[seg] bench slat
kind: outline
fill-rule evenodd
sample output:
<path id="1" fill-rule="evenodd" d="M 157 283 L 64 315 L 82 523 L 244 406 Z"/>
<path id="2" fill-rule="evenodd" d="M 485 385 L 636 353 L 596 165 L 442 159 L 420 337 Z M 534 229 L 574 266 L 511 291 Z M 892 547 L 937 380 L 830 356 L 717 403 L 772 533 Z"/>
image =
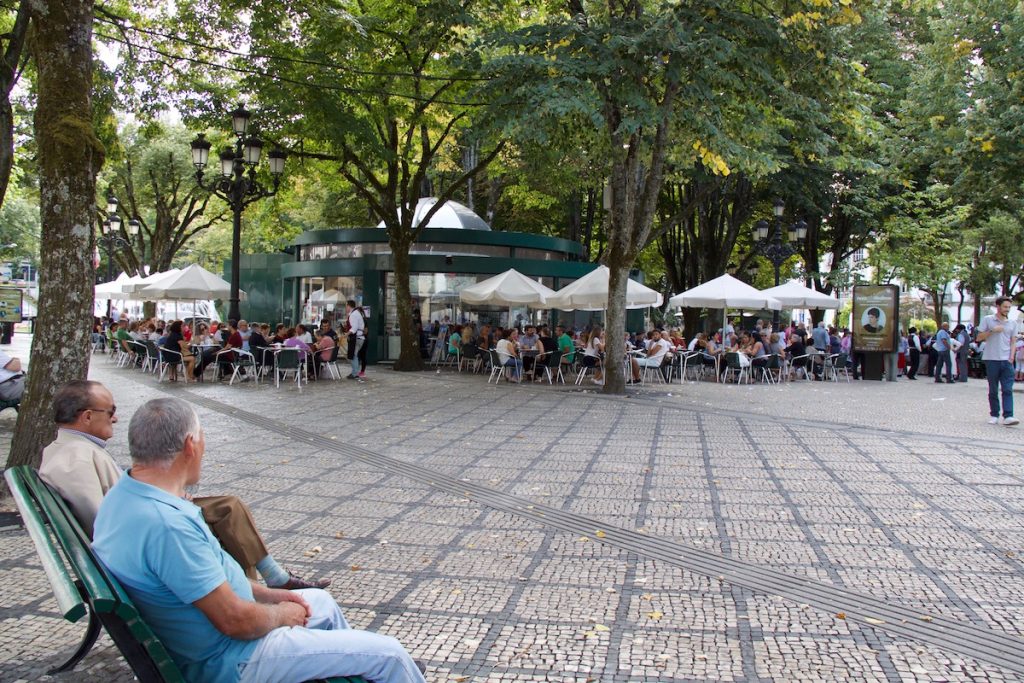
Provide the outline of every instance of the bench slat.
<path id="1" fill-rule="evenodd" d="M 103 625 L 141 680 L 171 683 L 186 683 L 170 655 L 137 611 L 129 596 L 93 553 L 88 539 L 64 501 L 42 481 L 32 467 L 20 466 L 6 470 L 5 476 L 52 585 L 58 602 L 67 619 L 75 622 L 88 612 L 68 569 L 68 564 L 82 582 L 89 596 L 89 602 Z M 367 683 L 366 679 L 357 676 L 328 678 L 324 683 Z M 74 603 L 68 610 L 63 603 L 69 600 Z M 64 555 L 58 550 L 55 539 Z"/>
<path id="2" fill-rule="evenodd" d="M 92 604 L 99 612 L 116 610 L 119 601 L 117 592 L 107 579 L 105 570 L 98 567 L 98 562 L 91 551 L 89 538 L 88 540 L 65 503 L 34 474 L 25 480 L 49 520 L 54 534 L 63 549 L 79 579 L 84 583 Z"/>
<path id="3" fill-rule="evenodd" d="M 41 507 L 35 497 L 30 482 L 36 475 L 29 466 L 19 466 L 5 470 L 4 475 L 30 537 L 34 543 L 43 568 L 50 583 L 58 606 L 65 619 L 75 623 L 88 613 L 86 605 L 67 569 L 64 558 L 57 549 L 48 527 L 43 520 Z"/>

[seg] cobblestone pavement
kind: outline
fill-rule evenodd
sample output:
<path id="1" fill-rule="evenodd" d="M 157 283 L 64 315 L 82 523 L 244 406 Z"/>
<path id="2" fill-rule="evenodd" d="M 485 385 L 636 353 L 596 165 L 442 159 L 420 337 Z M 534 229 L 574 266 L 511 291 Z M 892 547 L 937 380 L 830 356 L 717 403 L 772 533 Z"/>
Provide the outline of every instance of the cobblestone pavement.
<path id="1" fill-rule="evenodd" d="M 234 493 L 250 503 L 276 557 L 300 573 L 332 577 L 331 590 L 354 625 L 393 634 L 427 664 L 430 681 L 1024 681 L 1024 481 L 1021 431 L 987 425 L 983 382 L 952 386 L 905 382 L 736 387 L 708 383 L 646 387 L 618 399 L 567 387 L 487 385 L 483 377 L 448 372 L 405 375 L 372 368 L 370 382 L 321 382 L 303 388 L 244 385 L 158 385 L 154 377 L 115 368 L 97 355 L 91 376 L 110 385 L 124 421 L 143 400 L 169 393 L 192 401 L 204 422 L 208 445 L 201 494 Z M 83 627 L 62 622 L 24 530 L 0 531 L 0 680 L 38 680 L 72 648 Z M 131 680 L 106 637 L 77 670 L 57 680 Z M 126 464 L 125 421 L 109 447 Z"/>

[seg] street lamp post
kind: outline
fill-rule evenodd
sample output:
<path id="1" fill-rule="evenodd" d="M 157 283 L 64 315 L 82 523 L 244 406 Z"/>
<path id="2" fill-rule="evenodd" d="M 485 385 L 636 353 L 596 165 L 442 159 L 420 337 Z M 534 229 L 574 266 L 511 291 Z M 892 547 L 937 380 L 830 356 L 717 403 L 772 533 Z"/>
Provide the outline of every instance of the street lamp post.
<path id="1" fill-rule="evenodd" d="M 127 249 L 131 246 L 129 240 L 139 232 L 140 222 L 134 219 L 128 221 L 126 230 L 128 239 L 121 236 L 122 219 L 118 214 L 118 201 L 111 192 L 107 198 L 107 217 L 101 225 L 101 234 L 97 239 L 97 243 L 107 253 L 107 275 L 106 282 L 114 280 L 113 269 L 113 261 L 114 253 L 120 249 Z M 112 307 L 112 299 L 108 298 L 107 303 L 107 317 L 111 317 Z"/>
<path id="2" fill-rule="evenodd" d="M 799 220 L 788 227 L 788 235 L 784 236 L 782 220 L 785 210 L 785 203 L 780 199 L 776 199 L 773 206 L 774 219 L 771 225 L 765 220 L 759 220 L 755 225 L 756 240 L 753 249 L 772 263 L 774 270 L 774 285 L 778 286 L 780 282 L 780 267 L 789 258 L 795 254 L 799 253 L 799 245 L 806 238 L 807 230 L 807 224 L 803 220 Z M 773 311 L 773 329 L 778 330 L 780 318 L 780 311 Z"/>
<path id="3" fill-rule="evenodd" d="M 276 194 L 284 169 L 286 153 L 278 147 L 268 154 L 273 186 L 271 190 L 262 186 L 256 179 L 256 167 L 260 160 L 263 144 L 261 140 L 250 132 L 251 113 L 240 105 L 231 114 L 233 132 L 237 138 L 234 147 L 225 147 L 219 154 L 220 176 L 207 184 L 203 182 L 204 170 L 208 163 L 211 144 L 201 132 L 191 143 L 192 162 L 196 169 L 196 181 L 199 186 L 224 200 L 232 210 L 233 218 L 232 245 L 232 267 L 228 318 L 237 320 L 240 316 L 239 300 L 241 219 L 243 210 L 250 204 Z"/>

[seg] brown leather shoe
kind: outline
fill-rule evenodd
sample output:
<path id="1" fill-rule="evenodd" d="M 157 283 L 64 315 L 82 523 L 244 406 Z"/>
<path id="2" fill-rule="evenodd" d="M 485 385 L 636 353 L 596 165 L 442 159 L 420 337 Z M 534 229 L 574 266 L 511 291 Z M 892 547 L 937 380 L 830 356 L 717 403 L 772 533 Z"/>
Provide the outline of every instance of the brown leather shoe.
<path id="1" fill-rule="evenodd" d="M 314 588 L 319 589 L 323 589 L 330 585 L 332 579 L 322 579 L 311 581 L 306 580 L 289 571 L 289 580 L 285 583 L 279 586 L 274 587 L 289 590 L 294 590 Z"/>

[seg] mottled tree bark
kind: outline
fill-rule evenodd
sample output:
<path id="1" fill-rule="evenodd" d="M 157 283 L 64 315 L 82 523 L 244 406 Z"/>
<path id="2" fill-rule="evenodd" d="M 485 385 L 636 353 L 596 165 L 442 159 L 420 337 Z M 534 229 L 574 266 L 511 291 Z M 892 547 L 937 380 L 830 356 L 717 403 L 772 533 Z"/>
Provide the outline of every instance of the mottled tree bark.
<path id="1" fill-rule="evenodd" d="M 421 370 L 424 366 L 420 350 L 418 334 L 413 327 L 412 302 L 410 287 L 410 245 L 392 240 L 391 245 L 393 257 L 393 275 L 395 282 L 397 325 L 398 323 L 401 339 L 400 355 L 394 366 L 395 371 L 412 371 Z"/>
<path id="2" fill-rule="evenodd" d="M 26 394 L 20 409 L 8 466 L 27 464 L 38 465 L 42 449 L 55 435 L 50 406 L 57 387 L 68 380 L 84 378 L 88 372 L 94 272 L 91 262 L 95 197 L 95 175 L 103 161 L 103 151 L 92 127 L 92 58 L 91 43 L 93 4 L 92 0 L 32 0 L 33 52 L 38 72 L 37 85 L 38 96 L 34 125 L 39 152 L 40 204 L 42 226 L 39 309 L 31 352 L 31 363 Z"/>

